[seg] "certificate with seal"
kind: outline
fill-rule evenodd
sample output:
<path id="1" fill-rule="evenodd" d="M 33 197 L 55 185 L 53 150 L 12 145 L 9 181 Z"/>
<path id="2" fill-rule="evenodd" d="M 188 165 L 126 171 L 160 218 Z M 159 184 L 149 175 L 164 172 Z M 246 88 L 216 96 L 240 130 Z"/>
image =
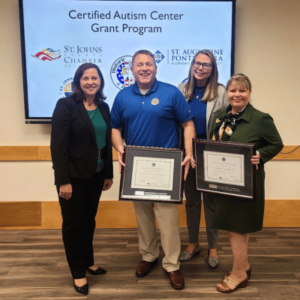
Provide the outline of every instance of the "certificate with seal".
<path id="1" fill-rule="evenodd" d="M 245 198 L 250 199 L 254 199 L 255 183 L 255 167 L 250 160 L 255 153 L 254 144 L 245 143 L 229 142 L 193 139 L 194 155 L 196 163 L 196 189 L 203 192 L 213 193 Z"/>
<path id="2" fill-rule="evenodd" d="M 138 189 L 138 188 L 149 189 L 165 190 L 172 191 L 173 187 L 173 182 L 174 164 L 175 160 L 170 158 L 165 158 L 157 159 L 159 158 L 149 157 L 135 156 L 133 162 L 132 175 L 131 188 Z"/>
<path id="3" fill-rule="evenodd" d="M 183 168 L 181 164 L 184 155 L 183 150 L 170 148 L 139 147 L 133 146 L 125 146 L 123 160 L 126 166 L 122 168 L 121 177 L 119 200 L 126 200 L 173 203 L 182 204 Z"/>
<path id="4" fill-rule="evenodd" d="M 203 151 L 204 159 L 204 180 L 207 181 L 222 183 L 226 183 L 235 185 L 244 186 L 245 184 L 245 178 L 243 170 L 244 170 L 244 156 L 240 154 L 234 154 L 223 152 L 207 151 Z"/>

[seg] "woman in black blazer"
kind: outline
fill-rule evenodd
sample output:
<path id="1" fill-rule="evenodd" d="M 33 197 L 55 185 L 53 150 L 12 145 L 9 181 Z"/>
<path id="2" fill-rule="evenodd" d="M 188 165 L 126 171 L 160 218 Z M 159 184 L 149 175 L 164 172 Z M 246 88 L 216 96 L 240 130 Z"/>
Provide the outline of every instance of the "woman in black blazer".
<path id="1" fill-rule="evenodd" d="M 87 63 L 80 66 L 75 73 L 73 84 L 74 92 L 70 97 L 59 99 L 57 103 L 52 117 L 51 150 L 55 178 L 63 220 L 62 231 L 67 260 L 74 280 L 74 286 L 77 292 L 87 294 L 88 290 L 86 275 L 86 269 L 95 276 L 107 272 L 94 264 L 93 246 L 92 242 L 95 228 L 95 218 L 102 190 L 107 190 L 111 187 L 113 180 L 111 133 L 109 106 L 102 100 L 106 99 L 103 94 L 104 80 L 101 72 L 96 64 Z"/>

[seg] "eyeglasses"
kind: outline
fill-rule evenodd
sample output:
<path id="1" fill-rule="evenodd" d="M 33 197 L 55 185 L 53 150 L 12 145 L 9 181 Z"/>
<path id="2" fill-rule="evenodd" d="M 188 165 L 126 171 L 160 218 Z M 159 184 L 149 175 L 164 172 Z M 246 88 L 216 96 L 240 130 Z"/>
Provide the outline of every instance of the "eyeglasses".
<path id="1" fill-rule="evenodd" d="M 203 70 L 207 70 L 211 68 L 212 66 L 211 64 L 207 63 L 203 63 L 196 61 L 195 63 L 194 61 L 193 67 L 196 69 L 200 68 L 201 65 L 202 67 Z"/>

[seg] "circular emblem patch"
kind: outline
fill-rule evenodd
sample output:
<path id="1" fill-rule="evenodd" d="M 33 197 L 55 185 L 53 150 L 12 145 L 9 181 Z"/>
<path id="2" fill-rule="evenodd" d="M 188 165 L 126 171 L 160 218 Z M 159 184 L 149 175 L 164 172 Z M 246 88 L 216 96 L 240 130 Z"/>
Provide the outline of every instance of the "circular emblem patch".
<path id="1" fill-rule="evenodd" d="M 112 65 L 110 73 L 112 81 L 117 88 L 122 89 L 129 86 L 134 84 L 135 83 L 135 79 L 131 71 L 130 66 L 131 66 L 132 56 L 126 55 L 117 59 Z"/>
<path id="2" fill-rule="evenodd" d="M 63 81 L 63 83 L 61 87 L 60 88 L 60 94 L 61 96 L 59 97 L 69 97 L 73 92 L 73 78 L 71 78 L 73 77 L 69 78 Z"/>
<path id="3" fill-rule="evenodd" d="M 155 98 L 151 100 L 151 104 L 154 105 L 158 105 L 159 103 L 159 99 L 157 98 Z"/>

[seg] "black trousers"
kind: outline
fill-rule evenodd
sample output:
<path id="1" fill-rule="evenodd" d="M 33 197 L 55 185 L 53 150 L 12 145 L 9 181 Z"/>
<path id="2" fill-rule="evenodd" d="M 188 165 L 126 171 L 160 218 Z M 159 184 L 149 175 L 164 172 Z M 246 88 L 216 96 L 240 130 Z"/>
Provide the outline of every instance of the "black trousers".
<path id="1" fill-rule="evenodd" d="M 85 278 L 86 274 L 86 268 L 94 265 L 93 240 L 94 232 L 96 223 L 95 222 L 98 206 L 104 183 L 104 175 L 102 171 L 94 174 L 91 178 L 83 179 L 71 178 L 72 192 L 72 196 L 69 200 L 59 197 L 59 201 L 63 220 L 62 229 L 62 235 L 67 259 L 73 279 Z M 59 193 L 59 186 L 56 187 Z"/>

